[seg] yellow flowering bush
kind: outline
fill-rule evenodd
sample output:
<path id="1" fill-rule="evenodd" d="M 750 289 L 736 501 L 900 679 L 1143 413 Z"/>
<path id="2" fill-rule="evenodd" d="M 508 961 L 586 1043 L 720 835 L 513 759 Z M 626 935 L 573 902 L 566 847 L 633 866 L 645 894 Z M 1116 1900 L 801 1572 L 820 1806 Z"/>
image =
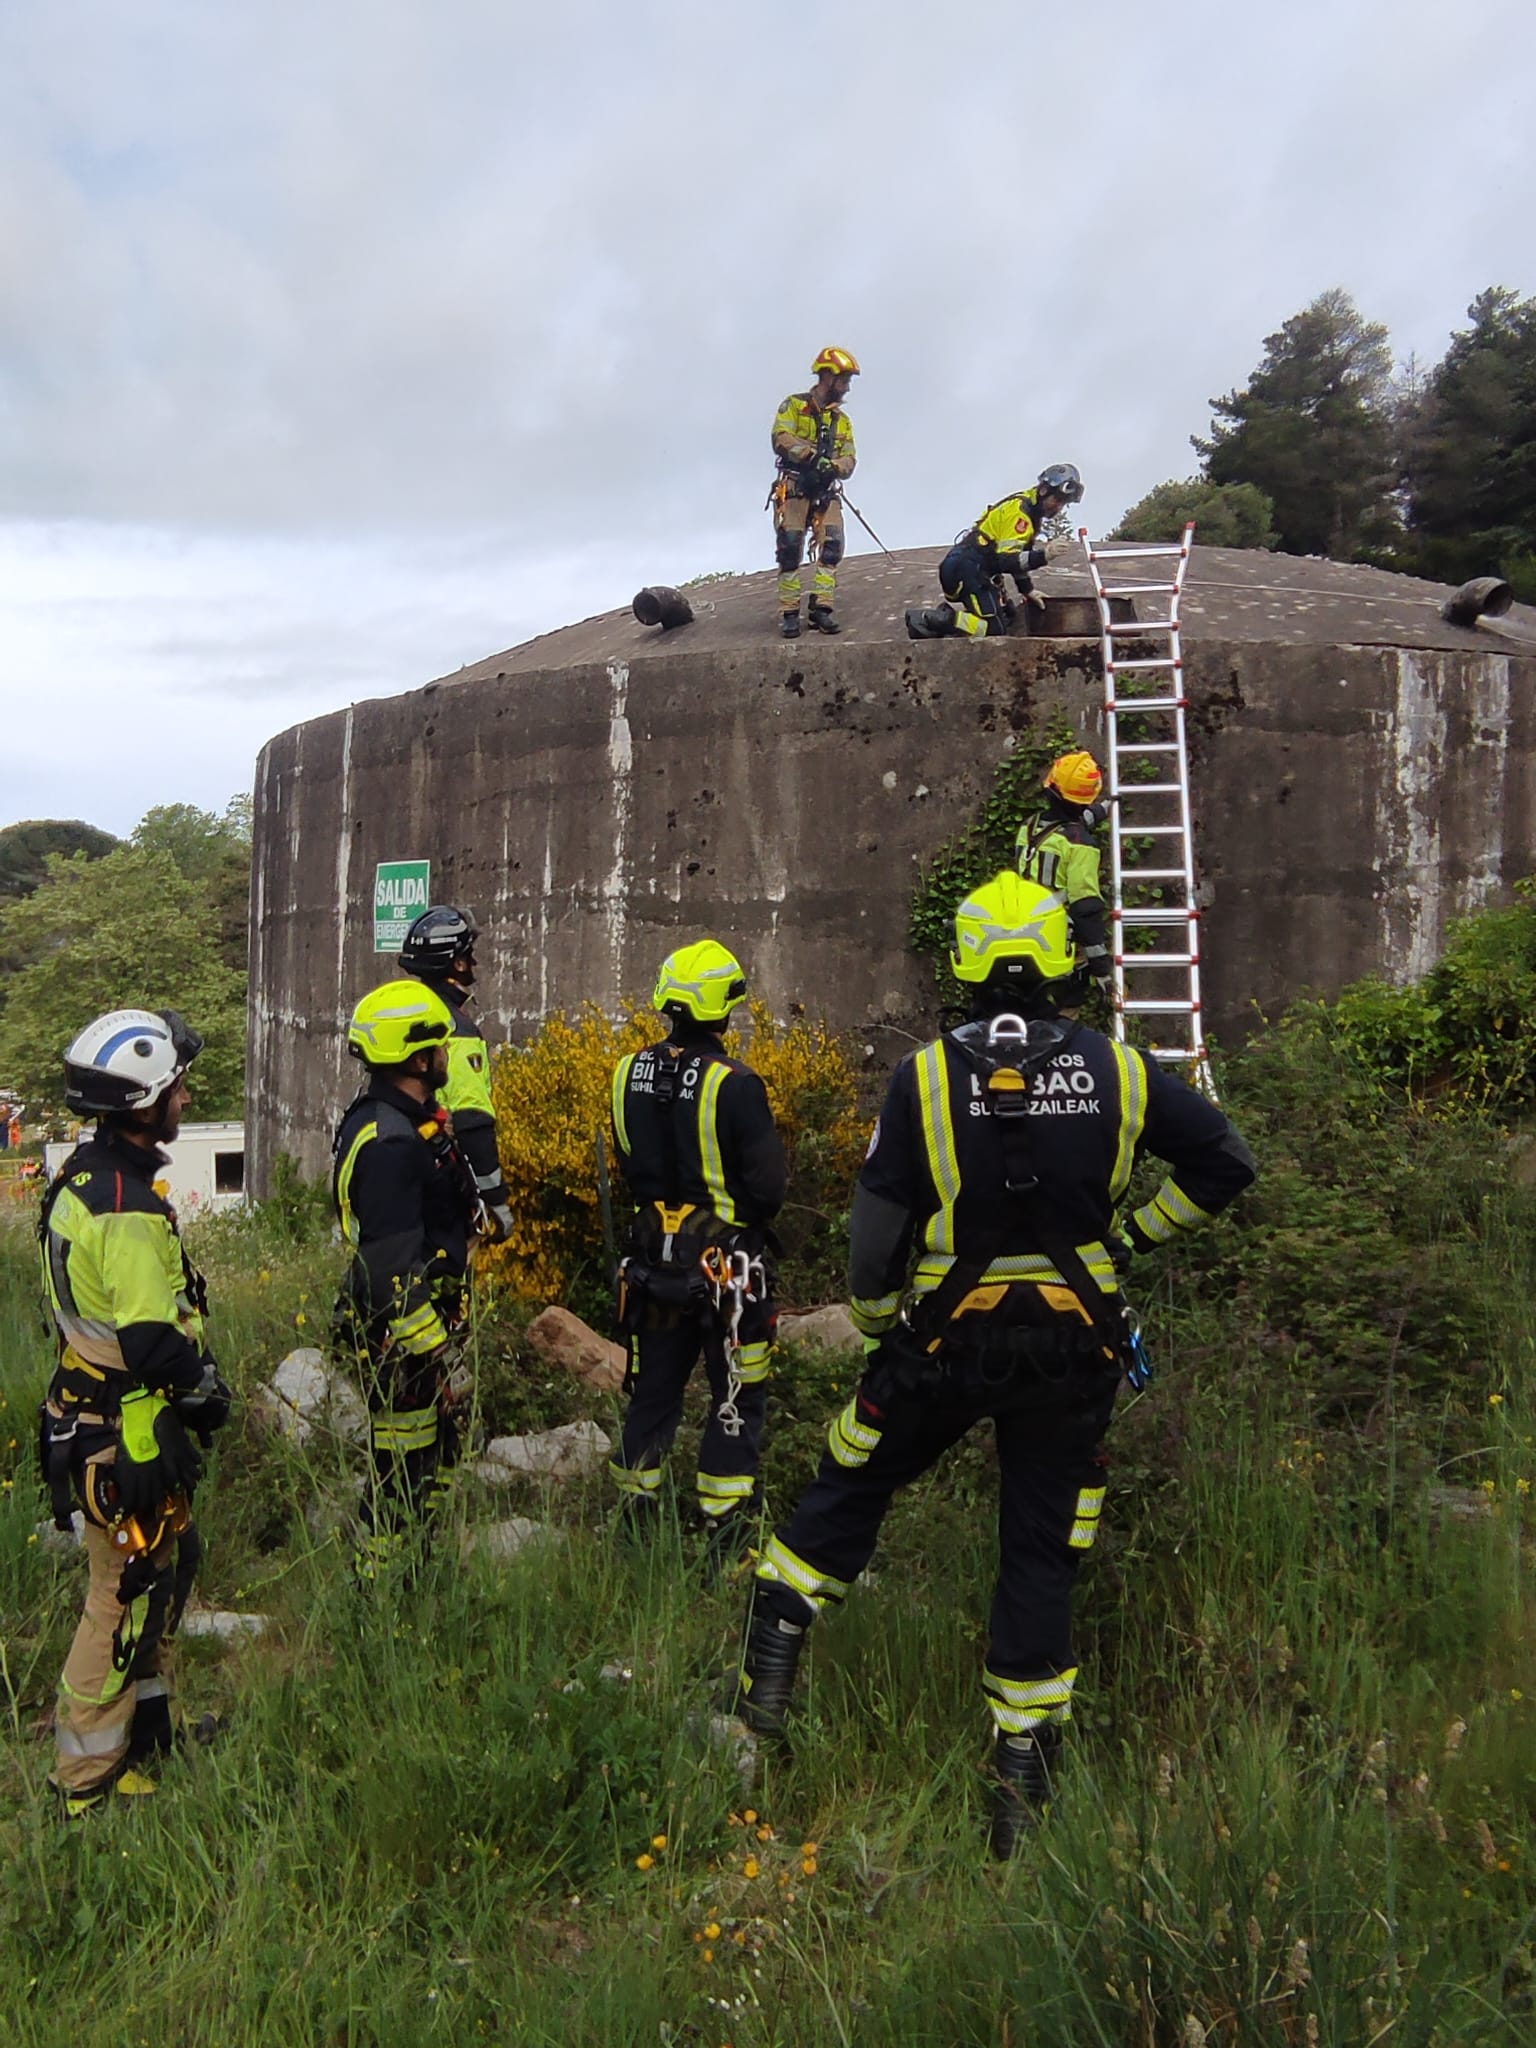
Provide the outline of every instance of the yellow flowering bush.
<path id="1" fill-rule="evenodd" d="M 564 1300 L 583 1277 L 601 1274 L 603 1263 L 597 1165 L 597 1135 L 608 1145 L 616 1220 L 621 1236 L 630 1206 L 611 1148 L 610 1081 L 616 1061 L 660 1037 L 657 1018 L 637 1006 L 618 1023 L 590 1004 L 575 1015 L 554 1014 L 527 1045 L 499 1047 L 492 1060 L 492 1090 L 514 1223 L 510 1240 L 482 1255 L 484 1267 L 518 1298 L 542 1302 Z M 763 1003 L 747 1005 L 747 1030 L 726 1036 L 726 1050 L 746 1059 L 763 1078 L 790 1163 L 790 1194 L 782 1225 L 790 1282 L 825 1284 L 842 1252 L 837 1239 L 869 1131 L 859 1104 L 859 1077 L 846 1043 L 820 1023 L 797 1018 L 777 1024 Z"/>

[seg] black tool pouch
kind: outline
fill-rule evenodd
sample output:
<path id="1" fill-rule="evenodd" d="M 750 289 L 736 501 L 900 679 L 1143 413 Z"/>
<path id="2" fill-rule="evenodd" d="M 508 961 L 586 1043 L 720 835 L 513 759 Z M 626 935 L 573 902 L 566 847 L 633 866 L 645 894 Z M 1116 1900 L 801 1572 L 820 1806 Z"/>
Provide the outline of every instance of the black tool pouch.
<path id="1" fill-rule="evenodd" d="M 78 1420 L 72 1414 L 66 1421 L 53 1417 L 45 1401 L 39 1409 L 38 1448 L 40 1471 L 49 1496 L 54 1526 L 65 1533 L 72 1530 L 74 1509 L 73 1478 Z"/>
<path id="2" fill-rule="evenodd" d="M 875 1407 L 886 1413 L 899 1403 L 924 1399 L 942 1388 L 947 1372 L 938 1354 L 930 1349 L 919 1333 L 906 1323 L 898 1323 L 883 1335 L 863 1380 L 864 1392 Z"/>

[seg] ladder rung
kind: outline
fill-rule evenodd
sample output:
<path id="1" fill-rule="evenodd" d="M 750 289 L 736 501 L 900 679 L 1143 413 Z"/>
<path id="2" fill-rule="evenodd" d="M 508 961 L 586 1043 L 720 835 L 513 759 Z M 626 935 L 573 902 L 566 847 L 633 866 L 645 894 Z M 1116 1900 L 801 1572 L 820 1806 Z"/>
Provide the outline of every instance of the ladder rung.
<path id="1" fill-rule="evenodd" d="M 1152 742 L 1121 740 L 1116 736 L 1112 741 L 1112 749 L 1115 754 L 1177 753 L 1179 749 L 1176 741 Z"/>
<path id="2" fill-rule="evenodd" d="M 1126 910 L 1114 910 L 1111 916 L 1126 925 L 1159 926 L 1197 922 L 1201 914 L 1198 909 L 1183 907 L 1150 906 Z"/>
<path id="3" fill-rule="evenodd" d="M 1109 664 L 1109 672 L 1113 674 L 1154 669 L 1179 669 L 1183 667 L 1182 657 L 1144 657 L 1124 660 L 1116 660 Z"/>
<path id="4" fill-rule="evenodd" d="M 1123 866 L 1121 872 L 1121 882 L 1165 880 L 1186 880 L 1186 869 L 1158 869 Z"/>
<path id="5" fill-rule="evenodd" d="M 1176 1061 L 1183 1060 L 1193 1060 L 1204 1062 L 1206 1055 L 1206 1048 L 1202 1045 L 1196 1048 L 1166 1048 L 1162 1047 L 1144 1048 L 1154 1059 Z"/>
<path id="6" fill-rule="evenodd" d="M 1120 787 L 1116 793 L 1123 805 L 1124 800 L 1131 796 L 1149 796 L 1165 794 L 1183 793 L 1183 783 L 1151 783 L 1131 782 Z"/>
<path id="7" fill-rule="evenodd" d="M 1166 1015 L 1183 1014 L 1192 1015 L 1198 1013 L 1200 1005 L 1187 999 L 1124 999 L 1120 1005 L 1125 1011 L 1140 1014 L 1162 1014 Z"/>
<path id="8" fill-rule="evenodd" d="M 1181 695 L 1174 697 L 1139 699 L 1129 698 L 1107 703 L 1105 707 L 1111 715 L 1125 715 L 1132 716 L 1142 712 L 1181 710 L 1187 707 L 1189 700 Z"/>
<path id="9" fill-rule="evenodd" d="M 1181 586 L 1176 584 L 1140 583 L 1118 586 L 1105 586 L 1105 595 L 1111 597 L 1162 594 L 1170 595 L 1177 594 Z"/>
<path id="10" fill-rule="evenodd" d="M 1090 561 L 1142 558 L 1147 559 L 1173 557 L 1184 554 L 1186 550 L 1183 542 L 1145 545 L 1107 543 L 1087 549 Z"/>
<path id="11" fill-rule="evenodd" d="M 1179 967 L 1187 968 L 1198 964 L 1198 956 L 1190 954 L 1166 954 L 1153 952 L 1116 955 L 1117 959 L 1126 971 L 1143 967 L 1156 968 Z"/>
<path id="12" fill-rule="evenodd" d="M 1177 629 L 1179 622 L 1171 619 L 1159 619 L 1153 620 L 1112 623 L 1107 624 L 1103 629 L 1109 635 L 1125 634 L 1131 636 L 1159 631 L 1170 632 Z"/>
<path id="13" fill-rule="evenodd" d="M 1118 821 L 1122 837 L 1175 836 L 1183 836 L 1185 828 L 1182 824 L 1161 824 L 1129 825 L 1122 819 Z"/>

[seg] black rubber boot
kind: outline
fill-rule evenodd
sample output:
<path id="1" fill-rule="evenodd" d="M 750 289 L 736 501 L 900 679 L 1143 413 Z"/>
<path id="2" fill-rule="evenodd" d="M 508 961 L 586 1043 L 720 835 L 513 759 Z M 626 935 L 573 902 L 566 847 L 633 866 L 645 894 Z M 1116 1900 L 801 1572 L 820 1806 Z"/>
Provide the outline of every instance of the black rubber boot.
<path id="1" fill-rule="evenodd" d="M 785 640 L 799 639 L 801 632 L 801 618 L 798 610 L 781 612 L 780 625 L 780 634 Z"/>
<path id="2" fill-rule="evenodd" d="M 733 1711 L 753 1732 L 763 1735 L 782 1736 L 808 1625 L 789 1621 L 771 1608 L 755 1588 L 747 1645 L 737 1688 Z"/>
<path id="3" fill-rule="evenodd" d="M 832 609 L 826 605 L 812 602 L 809 608 L 808 621 L 810 628 L 814 631 L 834 636 L 841 631 L 840 623 L 835 619 Z"/>
<path id="4" fill-rule="evenodd" d="M 172 1723 L 169 1698 L 162 1694 L 145 1701 L 139 1701 L 136 1705 L 130 1728 L 129 1741 L 124 1760 L 124 1768 L 171 1755 L 180 1742 Z"/>
<path id="5" fill-rule="evenodd" d="M 1004 1861 L 1014 1854 L 1024 1839 L 1037 1828 L 1050 1802 L 1061 1749 L 1061 1730 L 1047 1723 L 1024 1735 L 998 1734 L 993 1758 L 994 1790 L 990 1843 L 992 1857 Z"/>
<path id="6" fill-rule="evenodd" d="M 916 606 L 908 607 L 905 614 L 906 628 L 910 637 L 916 639 L 948 637 L 956 631 L 953 606 L 945 603 L 932 607 Z"/>

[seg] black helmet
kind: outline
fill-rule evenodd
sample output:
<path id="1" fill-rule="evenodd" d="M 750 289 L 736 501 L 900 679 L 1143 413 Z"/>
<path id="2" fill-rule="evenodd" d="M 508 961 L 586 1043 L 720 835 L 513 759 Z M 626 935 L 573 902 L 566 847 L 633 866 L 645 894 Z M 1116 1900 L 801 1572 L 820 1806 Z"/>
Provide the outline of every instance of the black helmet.
<path id="1" fill-rule="evenodd" d="M 1075 504 L 1082 500 L 1084 493 L 1081 477 L 1077 468 L 1071 464 L 1053 464 L 1043 470 L 1038 479 L 1038 489 L 1060 495 L 1067 504 Z"/>
<path id="2" fill-rule="evenodd" d="M 415 976 L 450 974 L 457 960 L 467 960 L 472 970 L 474 946 L 479 931 L 471 916 L 452 906 L 438 905 L 426 909 L 410 926 L 398 958 L 402 969 Z"/>

